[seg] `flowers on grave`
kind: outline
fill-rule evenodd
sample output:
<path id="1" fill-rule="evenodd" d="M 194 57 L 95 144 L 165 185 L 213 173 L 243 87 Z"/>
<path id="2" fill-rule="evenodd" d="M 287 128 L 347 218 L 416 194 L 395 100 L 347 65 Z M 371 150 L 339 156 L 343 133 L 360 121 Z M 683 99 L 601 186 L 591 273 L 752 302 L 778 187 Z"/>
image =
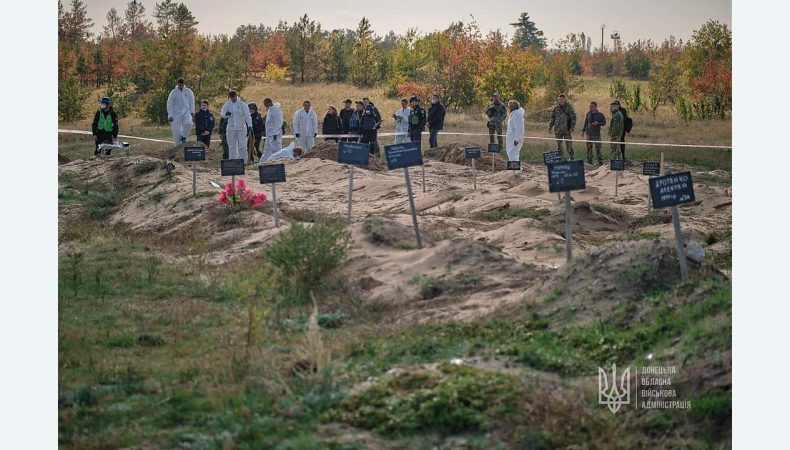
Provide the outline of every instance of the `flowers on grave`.
<path id="1" fill-rule="evenodd" d="M 261 206 L 266 202 L 267 198 L 264 193 L 255 193 L 247 185 L 244 179 L 238 179 L 235 188 L 232 183 L 228 183 L 225 188 L 219 191 L 217 198 L 221 205 L 235 207 L 251 207 L 253 208 Z"/>

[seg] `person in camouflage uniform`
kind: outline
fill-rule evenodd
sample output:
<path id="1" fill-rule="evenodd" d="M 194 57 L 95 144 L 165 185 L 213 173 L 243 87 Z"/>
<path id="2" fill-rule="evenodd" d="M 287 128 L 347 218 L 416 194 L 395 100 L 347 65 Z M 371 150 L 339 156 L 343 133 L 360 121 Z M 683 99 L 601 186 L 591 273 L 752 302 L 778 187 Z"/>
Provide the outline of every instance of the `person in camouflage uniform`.
<path id="1" fill-rule="evenodd" d="M 582 130 L 582 138 L 588 140 L 586 143 L 587 157 L 587 162 L 593 165 L 593 145 L 596 152 L 599 166 L 603 164 L 603 159 L 601 142 L 601 126 L 606 124 L 605 116 L 598 110 L 596 102 L 591 102 L 589 111 L 586 116 Z"/>
<path id="2" fill-rule="evenodd" d="M 494 143 L 494 135 L 497 134 L 497 142 L 501 147 L 503 144 L 503 138 L 502 134 L 503 130 L 503 123 L 507 115 L 505 104 L 500 101 L 500 97 L 498 93 L 494 93 L 492 97 L 492 103 L 485 109 L 485 113 L 488 117 L 488 121 L 487 125 L 489 132 L 490 143 Z"/>
<path id="3" fill-rule="evenodd" d="M 223 159 L 229 159 L 229 147 L 227 139 L 227 127 L 228 121 L 227 117 L 221 117 L 219 128 L 219 134 L 221 138 L 221 147 L 223 150 Z"/>
<path id="4" fill-rule="evenodd" d="M 571 135 L 576 124 L 576 115 L 572 106 L 567 103 L 565 94 L 560 94 L 551 114 L 551 118 L 549 126 L 549 132 L 553 128 L 557 141 L 557 150 L 562 153 L 562 142 L 565 141 L 569 159 L 575 159 L 572 143 L 569 139 L 573 139 Z"/>
<path id="5" fill-rule="evenodd" d="M 619 102 L 613 101 L 610 105 L 610 107 L 612 114 L 609 127 L 609 140 L 613 142 L 610 145 L 612 154 L 611 155 L 611 159 L 619 160 L 622 159 L 622 155 L 619 142 L 622 136 L 624 128 L 624 118 L 622 114 L 619 110 Z"/>

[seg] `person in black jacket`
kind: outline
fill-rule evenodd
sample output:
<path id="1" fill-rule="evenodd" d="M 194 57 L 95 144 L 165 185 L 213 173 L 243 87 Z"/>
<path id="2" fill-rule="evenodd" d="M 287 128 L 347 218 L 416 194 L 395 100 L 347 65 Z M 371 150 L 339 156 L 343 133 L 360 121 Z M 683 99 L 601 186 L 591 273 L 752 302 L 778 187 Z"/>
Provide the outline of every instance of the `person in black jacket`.
<path id="1" fill-rule="evenodd" d="M 410 103 L 412 110 L 411 114 L 409 117 L 409 137 L 411 142 L 421 142 L 421 133 L 424 131 L 426 123 L 426 110 L 420 106 L 420 99 L 416 95 L 410 98 Z"/>
<path id="2" fill-rule="evenodd" d="M 208 99 L 202 99 L 200 110 L 195 115 L 195 121 L 197 140 L 205 145 L 207 149 L 210 147 L 211 136 L 215 123 L 213 114 L 208 109 Z"/>
<path id="3" fill-rule="evenodd" d="M 379 111 L 373 102 L 372 103 L 368 97 L 363 97 L 362 102 L 363 102 L 364 110 L 367 111 L 369 106 L 372 107 L 374 117 L 376 122 L 375 125 L 373 139 L 371 142 L 372 153 L 378 156 L 380 155 L 380 150 L 379 145 L 377 139 L 377 131 L 381 126 L 382 121 L 382 117 Z M 359 141 L 364 143 L 364 140 Z M 363 140 L 364 138 L 364 132 L 363 134 Z"/>
<path id="4" fill-rule="evenodd" d="M 359 135 L 361 134 L 362 116 L 364 112 L 364 106 L 361 101 L 357 101 L 355 105 L 355 109 L 350 119 L 349 124 L 349 133 L 352 137 L 348 139 L 351 142 L 359 142 Z"/>
<path id="5" fill-rule="evenodd" d="M 247 105 L 250 111 L 252 122 L 252 128 L 254 136 L 254 140 L 255 154 L 259 158 L 263 155 L 260 151 L 260 143 L 263 136 L 265 136 L 265 120 L 260 114 L 257 107 L 257 103 L 252 102 Z"/>
<path id="6" fill-rule="evenodd" d="M 427 125 L 430 131 L 429 142 L 430 147 L 434 148 L 438 147 L 437 136 L 438 138 L 438 132 L 443 129 L 444 121 L 446 110 L 444 106 L 440 102 L 440 97 L 436 94 L 431 95 L 431 105 L 427 114 Z"/>
<path id="7" fill-rule="evenodd" d="M 355 111 L 352 107 L 352 102 L 349 98 L 344 101 L 344 108 L 339 111 L 339 117 L 342 123 L 342 128 L 341 130 L 342 134 L 349 134 L 350 130 L 350 124 L 351 118 Z M 342 141 L 348 141 L 347 137 L 342 139 Z"/>
<path id="8" fill-rule="evenodd" d="M 118 137 L 119 128 L 118 117 L 112 107 L 110 98 L 105 96 L 100 99 L 100 108 L 95 114 L 92 125 L 92 133 L 95 138 L 95 156 L 99 156 L 99 145 L 103 143 L 111 143 Z M 105 151 L 107 155 L 111 154 L 109 149 Z"/>
<path id="9" fill-rule="evenodd" d="M 327 135 L 335 135 L 342 134 L 343 124 L 341 119 L 338 115 L 338 111 L 335 107 L 330 105 L 328 108 L 322 124 L 322 134 Z M 338 142 L 339 138 L 326 137 L 324 142 L 329 142 L 331 141 Z"/>

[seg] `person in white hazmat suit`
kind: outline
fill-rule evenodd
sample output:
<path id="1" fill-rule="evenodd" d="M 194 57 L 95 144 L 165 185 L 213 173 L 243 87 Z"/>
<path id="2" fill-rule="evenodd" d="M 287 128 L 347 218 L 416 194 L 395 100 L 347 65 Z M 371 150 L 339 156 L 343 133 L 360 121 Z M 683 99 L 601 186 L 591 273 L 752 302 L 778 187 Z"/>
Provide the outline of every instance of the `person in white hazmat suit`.
<path id="1" fill-rule="evenodd" d="M 226 138 L 228 143 L 230 159 L 243 159 L 247 164 L 247 139 L 252 130 L 252 118 L 247 104 L 239 99 L 235 90 L 230 90 L 228 96 L 229 100 L 223 106 L 220 113 L 221 117 L 227 118 L 227 125 Z"/>
<path id="2" fill-rule="evenodd" d="M 411 108 L 409 108 L 409 103 L 407 99 L 401 99 L 401 108 L 396 111 L 393 115 L 393 119 L 395 120 L 395 130 L 396 134 L 394 142 L 396 144 L 409 143 L 410 139 L 408 133 L 409 124 L 408 123 L 409 116 L 411 113 Z"/>
<path id="3" fill-rule="evenodd" d="M 318 120 L 317 115 L 311 107 L 311 101 L 303 101 L 303 107 L 296 112 L 293 117 L 293 129 L 296 139 L 297 147 L 302 149 L 304 154 L 308 153 L 315 145 L 315 139 L 317 135 Z"/>
<path id="4" fill-rule="evenodd" d="M 167 106 L 168 120 L 171 124 L 174 142 L 175 145 L 185 144 L 191 130 L 194 121 L 195 109 L 195 97 L 193 91 L 185 86 L 185 80 L 179 77 L 176 87 L 170 92 L 167 102 Z"/>
<path id="5" fill-rule="evenodd" d="M 273 153 L 268 159 L 261 159 L 259 165 L 263 164 L 263 161 L 272 161 L 278 159 L 284 159 L 293 160 L 297 158 L 301 157 L 302 153 L 301 149 L 296 148 L 296 142 L 291 142 L 288 146 L 283 148 L 278 151 Z"/>
<path id="6" fill-rule="evenodd" d="M 514 100 L 510 100 L 507 105 L 510 112 L 507 126 L 506 139 L 506 145 L 508 157 L 508 161 L 520 161 L 520 152 L 523 144 L 525 132 L 525 125 L 524 118 L 525 110 L 520 106 L 518 102 Z"/>
<path id="7" fill-rule="evenodd" d="M 282 147 L 282 137 L 283 115 L 279 102 L 272 102 L 271 98 L 267 98 L 262 102 L 267 109 L 267 113 L 265 122 L 266 138 L 264 144 L 264 148 L 263 155 L 261 159 L 263 161 L 267 160 L 272 154 L 278 152 Z"/>

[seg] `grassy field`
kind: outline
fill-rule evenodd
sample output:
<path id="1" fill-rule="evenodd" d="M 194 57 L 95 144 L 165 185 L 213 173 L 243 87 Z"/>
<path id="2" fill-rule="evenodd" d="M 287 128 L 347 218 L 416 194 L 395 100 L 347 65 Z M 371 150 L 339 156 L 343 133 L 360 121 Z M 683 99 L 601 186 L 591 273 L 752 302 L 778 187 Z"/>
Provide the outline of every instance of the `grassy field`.
<path id="1" fill-rule="evenodd" d="M 329 104 L 340 108 L 345 97 L 354 100 L 367 96 L 377 105 L 385 119 L 382 132 L 394 131 L 393 121 L 387 119 L 400 105 L 398 99 L 385 97 L 381 88 L 364 89 L 349 85 L 310 85 L 270 84 L 253 82 L 241 92 L 241 97 L 246 101 L 254 101 L 261 105 L 264 98 L 269 97 L 280 102 L 287 122 L 306 99 L 311 101 L 321 120 Z M 715 120 L 684 122 L 675 116 L 669 106 L 660 106 L 655 117 L 645 111 L 631 113 L 635 129 L 627 136 L 627 141 L 731 146 L 731 120 Z M 662 151 L 668 164 L 674 163 L 694 165 L 702 168 L 731 170 L 732 150 L 626 145 L 626 156 L 634 161 L 659 160 Z M 572 100 L 579 122 L 579 130 L 590 101 L 597 101 L 608 118 L 609 88 L 610 80 L 603 78 L 585 78 L 583 91 L 575 94 Z M 448 111 L 444 132 L 487 133 L 486 120 L 482 111 Z M 144 137 L 170 139 L 170 127 L 150 126 L 135 118 L 122 119 L 121 134 Z M 548 120 L 537 120 L 547 114 L 527 106 L 527 136 L 552 137 L 548 130 Z M 542 161 L 542 153 L 557 148 L 553 140 L 527 140 L 522 150 L 523 160 Z M 62 148 L 76 150 L 70 157 L 87 156 L 90 148 L 83 145 L 90 137 L 61 138 Z M 439 145 L 455 142 L 483 145 L 488 143 L 488 136 L 444 136 L 440 134 Z M 61 128 L 90 130 L 90 120 L 86 119 L 73 123 L 61 124 Z M 133 141 L 133 146 L 145 154 L 149 149 L 160 148 L 163 144 Z M 100 93 L 96 92 L 86 106 L 86 111 L 93 111 Z M 587 154 L 583 143 L 574 143 L 577 158 Z M 225 99 L 211 99 L 211 109 L 216 113 Z M 380 141 L 387 145 L 393 142 L 393 137 L 382 137 Z M 646 82 L 628 82 L 628 84 L 641 83 L 644 93 Z M 604 154 L 609 155 L 608 146 L 604 145 Z M 582 138 L 577 130 L 573 138 Z M 423 137 L 423 144 L 427 146 L 427 137 Z"/>

